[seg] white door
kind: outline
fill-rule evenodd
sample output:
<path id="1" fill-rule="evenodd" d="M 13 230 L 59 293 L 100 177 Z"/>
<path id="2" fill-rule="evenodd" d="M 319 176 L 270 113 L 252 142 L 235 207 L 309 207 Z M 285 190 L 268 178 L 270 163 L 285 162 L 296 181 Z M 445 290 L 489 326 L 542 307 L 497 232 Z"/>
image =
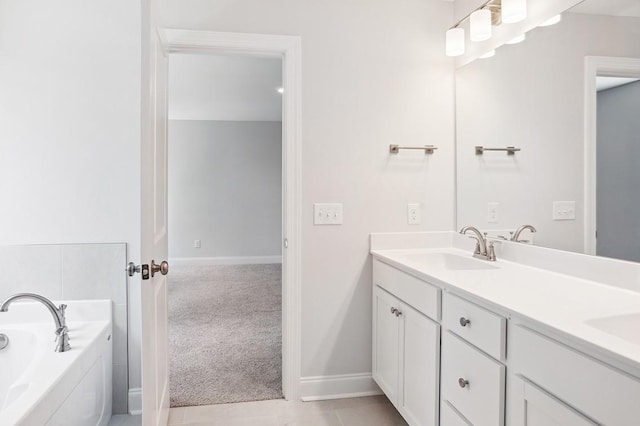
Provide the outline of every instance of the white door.
<path id="1" fill-rule="evenodd" d="M 382 390 L 393 404 L 397 404 L 398 385 L 399 375 L 398 376 L 399 362 L 399 350 L 400 322 L 395 314 L 396 309 L 400 308 L 400 302 L 392 296 L 376 286 L 374 289 L 374 302 L 373 307 L 374 311 L 373 334 L 373 377 Z"/>
<path id="2" fill-rule="evenodd" d="M 402 357 L 399 402 L 399 410 L 411 425 L 434 426 L 438 425 L 439 386 L 440 326 L 409 306 L 402 304 L 400 317 L 402 321 L 401 352 Z"/>
<path id="3" fill-rule="evenodd" d="M 141 145 L 141 261 L 152 269 L 152 262 L 159 264 L 166 260 L 168 251 L 167 232 L 167 85 L 168 59 L 158 36 L 153 32 L 150 45 L 149 93 L 148 104 L 143 107 L 143 133 Z M 167 295 L 165 274 L 156 272 L 144 280 L 144 269 L 141 284 L 142 325 L 142 393 L 143 425 L 167 425 L 169 410 L 168 342 L 167 333 Z"/>

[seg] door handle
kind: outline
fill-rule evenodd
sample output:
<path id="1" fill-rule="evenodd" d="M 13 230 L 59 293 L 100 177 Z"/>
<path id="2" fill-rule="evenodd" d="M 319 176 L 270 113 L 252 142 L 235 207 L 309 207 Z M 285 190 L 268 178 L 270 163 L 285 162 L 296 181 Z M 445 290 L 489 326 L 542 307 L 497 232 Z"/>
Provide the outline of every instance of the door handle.
<path id="1" fill-rule="evenodd" d="M 152 260 L 151 265 L 151 274 L 152 278 L 155 274 L 155 273 L 159 272 L 163 275 L 167 275 L 169 271 L 169 265 L 167 261 L 163 261 L 158 265 L 157 263 L 156 265 L 154 260 Z"/>

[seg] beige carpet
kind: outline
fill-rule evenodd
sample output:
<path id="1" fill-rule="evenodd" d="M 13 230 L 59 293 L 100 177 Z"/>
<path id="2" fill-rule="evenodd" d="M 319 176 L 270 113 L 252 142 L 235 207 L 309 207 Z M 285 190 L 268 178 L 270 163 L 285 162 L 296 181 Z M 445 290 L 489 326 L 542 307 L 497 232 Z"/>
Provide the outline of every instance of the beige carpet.
<path id="1" fill-rule="evenodd" d="M 170 377 L 170 398 L 172 407 L 188 406 L 282 398 L 281 359 L 281 264 L 264 265 L 173 266 L 168 283 Z"/>

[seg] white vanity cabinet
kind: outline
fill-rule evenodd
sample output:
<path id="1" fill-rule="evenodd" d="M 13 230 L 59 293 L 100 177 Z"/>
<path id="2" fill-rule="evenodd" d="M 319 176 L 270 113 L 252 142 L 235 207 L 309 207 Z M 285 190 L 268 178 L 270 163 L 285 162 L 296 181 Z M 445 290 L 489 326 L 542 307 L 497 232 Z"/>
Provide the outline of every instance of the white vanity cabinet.
<path id="1" fill-rule="evenodd" d="M 373 270 L 373 378 L 411 426 L 439 425 L 444 426 L 582 426 L 591 425 L 640 426 L 640 386 L 639 369 L 631 365 L 628 370 L 624 360 L 616 359 L 572 335 L 518 314 L 506 304 L 492 305 L 439 278 L 439 287 L 374 258 Z"/>
<path id="2" fill-rule="evenodd" d="M 622 426 L 640 425 L 640 382 L 635 378 L 600 361 L 545 336 L 522 325 L 513 325 L 509 331 L 509 360 L 510 376 L 509 411 L 510 425 L 518 426 L 555 425 L 589 425 L 596 424 Z"/>
<path id="3" fill-rule="evenodd" d="M 445 403 L 455 408 L 455 412 L 470 424 L 476 425 L 499 426 L 504 425 L 505 401 L 505 383 L 506 367 L 502 362 L 505 358 L 506 336 L 506 318 L 496 314 L 445 291 L 442 302 L 442 324 L 445 329 L 442 336 L 441 391 L 442 410 L 445 411 Z M 447 420 L 442 418 L 441 425 L 448 426 Z"/>
<path id="4" fill-rule="evenodd" d="M 387 270 L 388 265 L 380 265 L 384 271 L 383 275 L 373 276 L 382 285 L 374 285 L 373 296 L 373 377 L 383 391 L 411 426 L 438 426 L 439 388 L 440 325 L 383 288 L 390 281 L 415 279 L 397 270 Z M 439 304 L 439 289 L 432 288 L 437 291 L 432 294 L 438 298 L 434 301 Z M 422 286 L 432 286 L 421 281 Z"/>

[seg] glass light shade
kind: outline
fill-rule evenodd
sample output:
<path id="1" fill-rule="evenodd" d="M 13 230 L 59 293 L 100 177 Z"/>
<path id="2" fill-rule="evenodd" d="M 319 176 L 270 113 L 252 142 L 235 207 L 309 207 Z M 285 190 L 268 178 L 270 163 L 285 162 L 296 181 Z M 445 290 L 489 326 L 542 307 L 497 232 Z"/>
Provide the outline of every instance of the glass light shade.
<path id="1" fill-rule="evenodd" d="M 487 9 L 482 9 L 474 12 L 470 15 L 470 37 L 471 41 L 483 41 L 491 38 L 492 32 L 491 11 Z"/>
<path id="2" fill-rule="evenodd" d="M 549 26 L 556 24 L 560 22 L 562 18 L 562 16 L 563 15 L 559 14 L 545 21 L 538 26 L 544 27 Z"/>
<path id="3" fill-rule="evenodd" d="M 490 58 L 494 56 L 495 56 L 496 52 L 495 50 L 492 50 L 478 57 L 481 59 L 485 59 Z"/>
<path id="4" fill-rule="evenodd" d="M 526 0 L 502 0 L 501 7 L 501 15 L 503 23 L 515 23 L 521 21 L 525 19 L 527 15 L 527 11 Z"/>
<path id="5" fill-rule="evenodd" d="M 465 53 L 465 37 L 463 28 L 451 28 L 446 33 L 446 52 L 447 56 L 459 56 Z"/>
<path id="6" fill-rule="evenodd" d="M 511 45 L 519 43 L 525 40 L 526 38 L 526 34 L 524 33 L 520 35 L 507 42 L 506 43 L 506 44 Z"/>

